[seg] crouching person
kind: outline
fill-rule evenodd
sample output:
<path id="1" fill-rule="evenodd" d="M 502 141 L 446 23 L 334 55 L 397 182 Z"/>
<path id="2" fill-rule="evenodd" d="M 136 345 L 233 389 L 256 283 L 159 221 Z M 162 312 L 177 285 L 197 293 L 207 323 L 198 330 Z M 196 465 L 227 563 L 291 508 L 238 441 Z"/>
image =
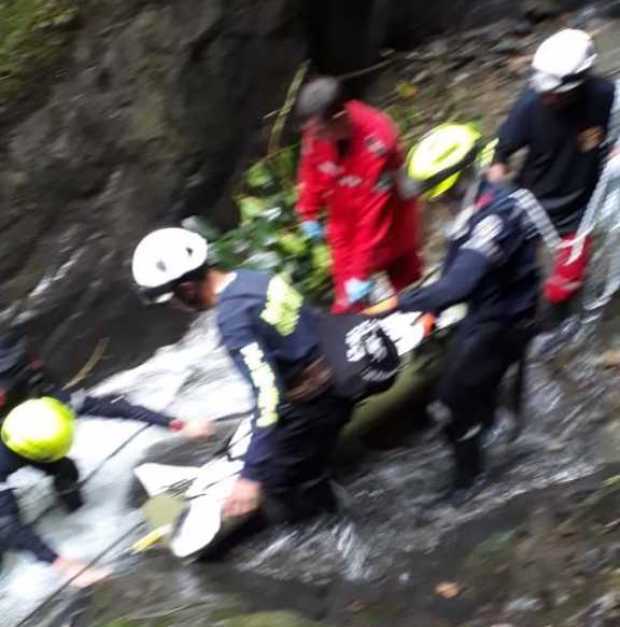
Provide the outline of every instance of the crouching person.
<path id="1" fill-rule="evenodd" d="M 189 437 L 205 437 L 210 434 L 211 422 L 201 421 L 190 424 L 130 403 L 119 397 L 94 397 L 81 392 L 71 393 L 61 388 L 51 379 L 40 361 L 30 356 L 25 339 L 17 330 L 11 330 L 0 337 L 0 419 L 2 423 L 0 445 L 0 556 L 7 550 L 29 552 L 42 562 L 48 563 L 64 578 L 69 578 L 74 586 L 81 587 L 88 586 L 106 576 L 109 571 L 98 568 L 87 568 L 83 562 L 58 554 L 21 516 L 18 500 L 9 481 L 11 475 L 24 467 L 35 468 L 53 479 L 53 486 L 60 503 L 69 514 L 84 505 L 78 466 L 68 455 L 72 446 L 76 419 L 80 414 L 140 421 L 178 431 Z"/>

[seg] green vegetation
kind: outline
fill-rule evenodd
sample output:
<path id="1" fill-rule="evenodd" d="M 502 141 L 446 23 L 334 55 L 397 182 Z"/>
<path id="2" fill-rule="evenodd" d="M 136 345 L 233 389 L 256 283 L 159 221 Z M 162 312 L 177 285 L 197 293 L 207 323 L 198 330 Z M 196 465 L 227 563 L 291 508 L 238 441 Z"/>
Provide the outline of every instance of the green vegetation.
<path id="1" fill-rule="evenodd" d="M 70 27 L 75 24 L 79 14 L 78 3 L 73 0 L 0 0 L 0 101 L 4 102 L 19 95 L 24 88 L 28 80 L 54 64 L 62 54 L 70 37 Z"/>
<path id="2" fill-rule="evenodd" d="M 241 222 L 238 227 L 222 235 L 203 222 L 200 231 L 213 243 L 212 254 L 213 260 L 224 268 L 243 267 L 283 274 L 305 295 L 317 302 L 323 302 L 330 297 L 330 257 L 326 244 L 312 244 L 300 231 L 295 210 L 296 194 L 296 172 L 298 156 L 298 146 L 286 148 L 254 164 L 247 172 L 235 198 L 240 210 Z"/>

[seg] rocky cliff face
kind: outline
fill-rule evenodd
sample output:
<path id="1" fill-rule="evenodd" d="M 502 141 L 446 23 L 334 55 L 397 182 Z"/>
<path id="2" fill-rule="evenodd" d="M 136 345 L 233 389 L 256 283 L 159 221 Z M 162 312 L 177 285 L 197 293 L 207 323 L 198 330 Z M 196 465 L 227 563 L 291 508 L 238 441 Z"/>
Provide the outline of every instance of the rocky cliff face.
<path id="1" fill-rule="evenodd" d="M 261 0 L 104 0 L 78 3 L 73 0 L 24 0 L 19 5 L 29 12 L 3 22 L 21 28 L 20 40 L 0 29 L 4 42 L 19 42 L 9 56 L 0 45 L 0 94 L 11 100 L 0 105 L 0 195 L 3 244 L 0 250 L 1 309 L 6 321 L 19 313 L 45 355 L 64 376 L 77 370 L 90 355 L 99 339 L 108 337 L 112 340 L 96 372 L 101 375 L 132 362 L 179 332 L 186 321 L 163 312 L 143 310 L 129 289 L 129 256 L 137 240 L 150 228 L 175 222 L 183 214 L 204 213 L 224 227 L 234 224 L 237 212 L 229 200 L 232 182 L 251 154 L 263 149 L 259 132 L 263 116 L 281 105 L 296 68 L 310 53 L 319 71 L 343 73 L 374 63 L 383 44 L 411 45 L 428 34 L 510 14 L 558 11 L 570 2 L 561 0 L 515 3 L 508 0 L 478 0 L 474 2 L 436 2 L 430 11 L 426 3 L 391 0 Z M 17 69 L 3 66 L 3 56 L 18 59 Z M 29 60 L 37 63 L 35 70 L 18 75 Z"/>
<path id="2" fill-rule="evenodd" d="M 195 212 L 213 211 L 215 219 L 224 227 L 235 223 L 235 209 L 225 200 L 234 173 L 247 156 L 248 145 L 263 115 L 279 105 L 296 66 L 306 56 L 297 2 L 286 0 L 231 0 L 144 2 L 137 0 L 110 0 L 83 7 L 70 57 L 65 61 L 60 79 L 52 81 L 45 104 L 5 132 L 0 162 L 3 244 L 0 257 L 3 309 L 28 295 L 25 316 L 47 352 L 64 372 L 74 371 L 92 351 L 97 337 L 112 336 L 112 354 L 126 363 L 130 352 L 154 346 L 162 330 L 157 312 L 141 312 L 128 288 L 128 261 L 132 247 L 147 229 L 176 220 L 180 211 Z"/>

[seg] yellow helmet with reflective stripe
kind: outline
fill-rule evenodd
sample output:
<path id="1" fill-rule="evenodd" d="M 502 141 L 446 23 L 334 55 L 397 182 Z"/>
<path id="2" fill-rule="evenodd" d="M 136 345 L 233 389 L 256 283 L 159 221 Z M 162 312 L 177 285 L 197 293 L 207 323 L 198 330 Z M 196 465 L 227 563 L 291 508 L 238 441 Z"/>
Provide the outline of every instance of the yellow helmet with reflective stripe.
<path id="1" fill-rule="evenodd" d="M 4 444 L 13 452 L 31 461 L 42 463 L 48 463 L 60 460 L 68 453 L 73 443 L 75 428 L 75 415 L 73 410 L 56 399 L 49 397 L 44 397 L 39 399 L 28 400 L 14 408 L 8 415 L 2 424 L 1 437 Z"/>
<path id="2" fill-rule="evenodd" d="M 478 168 L 483 169 L 490 167 L 493 162 L 494 157 L 496 148 L 499 142 L 498 137 L 485 145 L 478 156 L 476 164 Z"/>
<path id="3" fill-rule="evenodd" d="M 456 166 L 460 163 L 466 161 L 481 140 L 481 134 L 473 125 L 446 123 L 432 130 L 410 151 L 407 161 L 408 175 L 415 180 L 423 182 L 437 175 L 443 171 Z M 436 198 L 454 186 L 462 175 L 459 171 L 446 178 L 425 193 L 425 197 L 430 198 Z"/>

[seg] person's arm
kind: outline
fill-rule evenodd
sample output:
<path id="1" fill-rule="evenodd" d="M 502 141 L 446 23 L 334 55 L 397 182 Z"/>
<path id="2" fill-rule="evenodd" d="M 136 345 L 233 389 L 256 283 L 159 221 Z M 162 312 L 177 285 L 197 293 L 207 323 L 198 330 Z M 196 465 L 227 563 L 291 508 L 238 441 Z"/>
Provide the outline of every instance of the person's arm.
<path id="1" fill-rule="evenodd" d="M 512 155 L 528 144 L 529 116 L 529 96 L 527 91 L 514 105 L 505 121 L 499 129 L 497 146 L 494 153 L 493 162 L 487 173 L 487 180 L 492 183 L 500 183 L 505 180 L 509 172 L 508 164 Z"/>
<path id="2" fill-rule="evenodd" d="M 98 397 L 86 395 L 82 399 L 82 403 L 79 412 L 85 414 L 105 418 L 129 420 L 141 422 L 152 425 L 156 425 L 169 428 L 175 419 L 163 413 L 156 412 L 142 406 L 133 404 L 127 401 L 121 396 L 106 396 Z"/>
<path id="3" fill-rule="evenodd" d="M 69 580 L 74 587 L 87 587 L 106 577 L 111 573 L 108 569 L 89 567 L 81 561 L 69 559 L 59 555 L 34 529 L 31 525 L 25 523 L 22 519 L 18 503 L 13 490 L 7 482 L 8 476 L 23 465 L 16 462 L 18 458 L 13 454 L 8 453 L 6 449 L 0 448 L 0 547 L 2 551 L 7 550 L 24 551 L 30 553 L 39 561 L 50 565 L 62 577 Z"/>
<path id="4" fill-rule="evenodd" d="M 504 257 L 506 249 L 510 247 L 510 234 L 503 219 L 493 213 L 477 224 L 470 238 L 461 245 L 452 262 L 438 281 L 430 285 L 399 296 L 399 309 L 406 311 L 440 312 L 453 305 L 467 301 L 490 268 Z"/>
<path id="5" fill-rule="evenodd" d="M 273 437 L 278 419 L 278 408 L 281 396 L 281 392 L 275 371 L 258 341 L 255 341 L 232 353 L 233 359 L 239 370 L 251 386 L 255 400 L 255 408 L 252 423 L 252 434 L 250 443 L 246 453 L 244 467 L 241 474 L 244 478 L 255 481 L 263 481 L 266 471 L 265 467 L 272 458 L 273 442 Z"/>
<path id="6" fill-rule="evenodd" d="M 257 340 L 231 352 L 233 359 L 239 370 L 252 387 L 256 403 L 252 423 L 252 432 L 250 442 L 244 458 L 244 465 L 240 477 L 235 484 L 224 506 L 224 515 L 228 517 L 242 516 L 255 510 L 260 506 L 263 496 L 262 486 L 269 472 L 269 466 L 274 454 L 274 439 L 281 393 L 275 371 Z"/>
<path id="7" fill-rule="evenodd" d="M 59 556 L 34 530 L 30 525 L 24 523 L 21 517 L 19 507 L 12 488 L 6 482 L 6 478 L 0 477 L 0 545 L 7 549 L 30 552 L 40 561 L 50 564 L 54 563 Z"/>
<path id="8" fill-rule="evenodd" d="M 107 396 L 97 397 L 91 396 L 82 391 L 69 391 L 64 389 L 53 380 L 46 371 L 42 363 L 38 362 L 32 384 L 33 392 L 41 395 L 54 397 L 63 403 L 70 406 L 78 414 L 91 415 L 104 418 L 134 420 L 164 427 L 170 427 L 174 420 L 173 418 L 164 414 L 150 410 L 144 407 L 127 402 L 122 396 Z"/>
<path id="9" fill-rule="evenodd" d="M 449 271 L 436 282 L 430 285 L 399 296 L 398 301 L 398 309 L 408 312 L 416 311 L 439 312 L 453 305 L 467 301 L 489 268 L 489 261 L 482 255 L 474 251 L 462 250 L 457 256 Z"/>

